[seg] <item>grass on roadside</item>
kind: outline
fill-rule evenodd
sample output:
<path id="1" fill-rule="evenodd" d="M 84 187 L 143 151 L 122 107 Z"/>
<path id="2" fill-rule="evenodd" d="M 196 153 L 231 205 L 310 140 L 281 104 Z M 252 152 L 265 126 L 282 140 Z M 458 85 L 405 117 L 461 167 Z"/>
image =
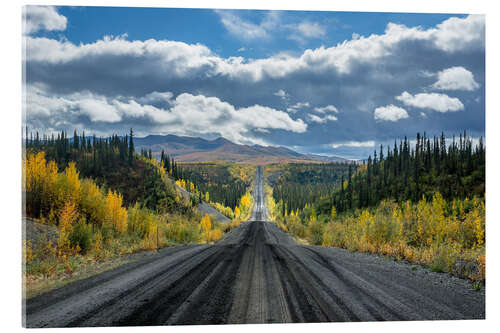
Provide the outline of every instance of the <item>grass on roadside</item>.
<path id="1" fill-rule="evenodd" d="M 272 201 L 272 196 L 268 192 L 267 199 L 268 207 L 273 209 L 272 214 L 273 219 L 281 229 L 290 233 L 297 239 L 306 240 L 309 244 L 343 248 L 352 251 L 383 254 L 399 260 L 405 260 L 425 266 L 434 272 L 446 272 L 475 281 L 485 281 L 485 200 L 476 198 L 447 202 L 437 193 L 430 201 L 423 197 L 418 203 L 405 202 L 401 204 L 385 200 L 377 207 L 361 210 L 357 210 L 337 216 L 316 216 L 313 208 L 307 206 L 303 211 L 293 212 L 286 216 L 280 215 L 281 207 Z"/>
<path id="2" fill-rule="evenodd" d="M 140 222 L 133 222 L 135 214 L 128 214 L 128 232 L 118 233 L 111 230 L 86 228 L 77 231 L 78 235 L 71 234 L 70 238 L 77 239 L 80 243 L 75 244 L 70 242 L 66 247 L 62 247 L 59 240 L 48 240 L 41 237 L 37 242 L 25 241 L 23 247 L 23 285 L 26 297 L 30 297 L 63 285 L 70 282 L 103 272 L 136 259 L 146 253 L 164 247 L 185 244 L 212 244 L 218 241 L 227 233 L 240 225 L 240 219 L 236 219 L 229 223 L 212 222 L 212 218 L 207 215 L 203 218 L 195 217 L 191 220 L 186 220 L 185 216 L 170 215 L 156 218 L 148 217 L 147 211 L 138 211 Z M 83 238 L 88 246 L 82 249 L 79 244 L 83 244 Z"/>

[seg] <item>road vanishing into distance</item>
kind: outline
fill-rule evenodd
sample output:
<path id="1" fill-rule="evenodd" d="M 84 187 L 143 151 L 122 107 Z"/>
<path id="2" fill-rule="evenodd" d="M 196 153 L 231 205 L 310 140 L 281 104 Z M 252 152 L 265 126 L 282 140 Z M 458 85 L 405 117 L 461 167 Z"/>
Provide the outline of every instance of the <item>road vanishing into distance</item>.
<path id="1" fill-rule="evenodd" d="M 87 279 L 74 282 L 61 288 L 27 300 L 25 306 L 27 327 L 117 326 L 262 323 L 327 322 L 401 320 L 481 319 L 485 317 L 485 293 L 474 291 L 467 282 L 442 273 L 435 273 L 378 256 L 349 252 L 341 249 L 299 245 L 287 234 L 277 228 L 275 224 L 265 221 L 268 216 L 264 201 L 264 179 L 260 166 L 256 175 L 254 193 L 256 199 L 251 221 L 243 223 L 215 245 L 189 245 L 164 248 L 151 257 L 119 267 Z"/>

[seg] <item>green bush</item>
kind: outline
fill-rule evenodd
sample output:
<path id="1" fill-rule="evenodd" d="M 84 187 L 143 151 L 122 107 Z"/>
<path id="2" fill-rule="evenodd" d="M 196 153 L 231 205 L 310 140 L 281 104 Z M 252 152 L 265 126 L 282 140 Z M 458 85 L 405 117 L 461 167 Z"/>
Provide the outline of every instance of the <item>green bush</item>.
<path id="1" fill-rule="evenodd" d="M 82 253 L 86 253 L 90 249 L 92 241 L 92 226 L 86 223 L 84 219 L 80 219 L 80 220 L 74 227 L 69 237 L 71 246 L 76 246 L 78 245 L 81 249 Z"/>
<path id="2" fill-rule="evenodd" d="M 307 232 L 308 238 L 311 244 L 314 245 L 322 245 L 323 241 L 323 237 L 324 225 L 321 221 L 314 221 L 309 222 L 309 227 L 308 225 Z"/>
<path id="3" fill-rule="evenodd" d="M 430 270 L 431 272 L 444 273 L 445 271 L 443 267 L 440 262 L 435 262 L 430 266 Z"/>

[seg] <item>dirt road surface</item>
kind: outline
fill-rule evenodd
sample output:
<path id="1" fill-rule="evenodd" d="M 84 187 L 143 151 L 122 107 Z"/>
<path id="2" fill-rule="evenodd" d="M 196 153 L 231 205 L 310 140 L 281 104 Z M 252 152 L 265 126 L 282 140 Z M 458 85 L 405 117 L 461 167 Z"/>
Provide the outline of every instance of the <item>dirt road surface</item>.
<path id="1" fill-rule="evenodd" d="M 165 248 L 146 260 L 135 262 L 28 300 L 25 306 L 27 327 L 172 325 L 243 323 L 268 323 L 411 320 L 480 319 L 485 317 L 485 291 L 475 292 L 467 282 L 441 273 L 434 273 L 377 256 L 350 252 L 340 249 L 298 245 L 293 239 L 270 222 L 265 222 L 267 212 L 264 202 L 262 169 L 258 169 L 255 185 L 256 201 L 252 221 L 243 224 L 215 245 L 194 245 Z"/>

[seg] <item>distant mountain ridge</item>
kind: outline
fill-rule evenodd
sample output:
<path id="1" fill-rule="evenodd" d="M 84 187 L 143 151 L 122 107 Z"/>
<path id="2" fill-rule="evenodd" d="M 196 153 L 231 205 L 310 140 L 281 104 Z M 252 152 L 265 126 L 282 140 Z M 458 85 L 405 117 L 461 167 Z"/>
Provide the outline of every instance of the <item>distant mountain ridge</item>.
<path id="1" fill-rule="evenodd" d="M 221 137 L 213 140 L 209 140 L 197 137 L 178 136 L 170 134 L 168 135 L 149 135 L 142 138 L 136 137 L 134 140 L 136 150 L 147 149 L 151 149 L 154 156 L 158 156 L 163 150 L 178 161 L 185 162 L 218 161 L 223 161 L 244 163 L 261 164 L 284 162 L 342 162 L 348 160 L 341 157 L 332 156 L 332 157 L 310 154 L 302 154 L 285 147 L 264 146 L 256 145 L 240 145 Z"/>

